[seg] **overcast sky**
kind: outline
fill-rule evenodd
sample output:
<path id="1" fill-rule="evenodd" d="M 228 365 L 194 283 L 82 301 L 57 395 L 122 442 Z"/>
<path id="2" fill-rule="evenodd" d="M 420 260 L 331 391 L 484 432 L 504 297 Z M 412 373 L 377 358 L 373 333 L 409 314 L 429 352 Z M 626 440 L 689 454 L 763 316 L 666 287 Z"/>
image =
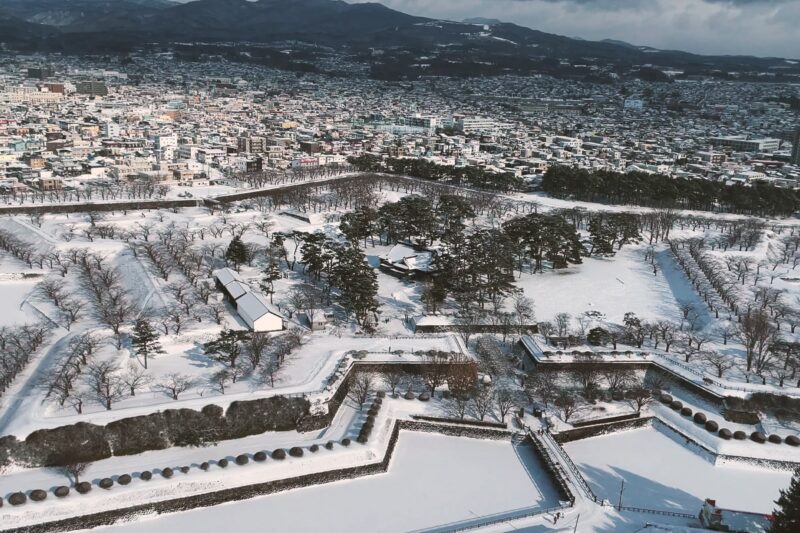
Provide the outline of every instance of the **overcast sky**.
<path id="1" fill-rule="evenodd" d="M 635 44 L 709 54 L 741 54 L 800 58 L 800 0 L 377 0 L 385 5 L 410 14 L 455 20 L 473 17 L 495 18 L 547 32 L 594 40 L 609 38 L 623 40 Z M 362 2 L 368 0 L 347 0 L 351 2 Z"/>

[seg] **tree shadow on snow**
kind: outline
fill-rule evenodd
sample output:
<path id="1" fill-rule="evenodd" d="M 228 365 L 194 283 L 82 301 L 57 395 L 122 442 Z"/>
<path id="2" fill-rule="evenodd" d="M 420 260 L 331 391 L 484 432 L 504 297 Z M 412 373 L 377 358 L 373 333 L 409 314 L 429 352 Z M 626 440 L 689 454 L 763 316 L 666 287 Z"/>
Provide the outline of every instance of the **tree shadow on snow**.
<path id="1" fill-rule="evenodd" d="M 656 481 L 618 467 L 612 467 L 612 472 L 584 464 L 579 466 L 587 481 L 597 493 L 598 497 L 608 499 L 614 506 L 618 505 L 621 480 L 625 481 L 622 497 L 622 505 L 626 506 L 691 514 L 698 513 L 702 505 L 701 499 L 678 488 L 665 485 Z M 648 453 L 644 450 L 631 450 L 631 453 Z M 653 457 L 652 461 L 658 461 L 659 457 Z M 707 497 L 715 497 L 712 493 Z"/>

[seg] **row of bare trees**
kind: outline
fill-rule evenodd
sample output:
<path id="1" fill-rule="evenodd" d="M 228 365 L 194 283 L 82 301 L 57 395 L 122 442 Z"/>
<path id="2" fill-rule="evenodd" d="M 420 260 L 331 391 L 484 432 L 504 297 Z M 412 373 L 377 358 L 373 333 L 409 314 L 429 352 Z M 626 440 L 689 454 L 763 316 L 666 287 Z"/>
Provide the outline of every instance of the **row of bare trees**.
<path id="1" fill-rule="evenodd" d="M 31 359 L 50 336 L 50 329 L 44 325 L 23 325 L 21 326 L 6 326 L 0 327 L 0 397 L 12 383 L 14 379 L 29 363 Z"/>
<path id="2" fill-rule="evenodd" d="M 111 184 L 89 184 L 79 189 L 65 189 L 48 191 L 26 190 L 16 190 L 4 191 L 0 196 L 0 203 L 7 205 L 13 205 L 55 203 L 73 203 L 95 201 L 109 201 L 127 199 L 164 199 L 170 188 L 169 185 L 163 184 L 151 178 L 143 178 L 130 181 L 118 181 Z"/>

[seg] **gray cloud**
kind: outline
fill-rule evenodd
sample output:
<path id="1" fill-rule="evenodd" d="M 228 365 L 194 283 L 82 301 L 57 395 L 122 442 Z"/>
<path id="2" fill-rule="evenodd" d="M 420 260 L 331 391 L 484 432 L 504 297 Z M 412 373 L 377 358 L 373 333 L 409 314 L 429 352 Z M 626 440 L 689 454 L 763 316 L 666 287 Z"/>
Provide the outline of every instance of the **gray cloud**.
<path id="1" fill-rule="evenodd" d="M 609 38 L 622 40 L 641 45 L 711 54 L 740 54 L 800 58 L 800 0 L 376 0 L 392 8 L 416 15 L 457 20 L 472 17 L 494 18 L 548 32 L 594 40 Z"/>

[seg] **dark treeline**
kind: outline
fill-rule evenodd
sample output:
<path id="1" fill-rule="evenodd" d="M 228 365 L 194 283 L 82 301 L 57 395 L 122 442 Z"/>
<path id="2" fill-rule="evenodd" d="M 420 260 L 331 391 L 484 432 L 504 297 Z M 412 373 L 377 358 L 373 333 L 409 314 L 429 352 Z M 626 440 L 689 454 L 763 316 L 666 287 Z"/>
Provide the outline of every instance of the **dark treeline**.
<path id="1" fill-rule="evenodd" d="M 523 186 L 522 180 L 511 173 L 497 173 L 489 172 L 481 168 L 472 166 L 464 167 L 456 167 L 441 165 L 421 159 L 414 159 L 392 158 L 382 159 L 377 156 L 366 154 L 361 156 L 350 158 L 349 163 L 359 170 L 366 172 L 384 172 L 414 177 L 429 180 L 443 182 L 455 185 L 502 191 L 520 190 Z"/>
<path id="2" fill-rule="evenodd" d="M 764 183 L 756 183 L 752 186 L 734 185 L 696 179 L 672 178 L 662 175 L 637 172 L 623 173 L 602 170 L 594 171 L 562 166 L 556 166 L 549 169 L 544 177 L 542 186 L 544 191 L 556 197 L 603 203 L 626 204 L 665 208 L 677 208 L 759 215 L 789 215 L 800 209 L 800 196 L 796 191 L 777 187 Z"/>

